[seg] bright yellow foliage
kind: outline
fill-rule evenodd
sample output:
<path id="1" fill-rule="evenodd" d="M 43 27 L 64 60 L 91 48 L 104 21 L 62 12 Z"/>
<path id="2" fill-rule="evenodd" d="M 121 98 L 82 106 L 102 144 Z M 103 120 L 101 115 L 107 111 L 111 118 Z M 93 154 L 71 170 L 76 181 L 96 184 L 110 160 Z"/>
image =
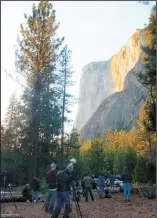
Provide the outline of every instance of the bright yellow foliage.
<path id="1" fill-rule="evenodd" d="M 139 114 L 139 118 L 137 122 L 139 126 L 143 129 L 145 129 L 144 122 L 149 125 L 148 113 L 147 109 L 147 105 L 148 104 L 144 103 L 141 109 Z"/>
<path id="2" fill-rule="evenodd" d="M 80 149 L 81 153 L 88 153 L 90 151 L 92 143 L 91 144 L 91 140 L 86 140 L 88 141 L 85 141 L 82 145 Z"/>
<path id="3" fill-rule="evenodd" d="M 151 157 L 152 153 L 155 152 L 156 146 L 156 134 L 152 132 L 148 132 L 145 127 L 144 123 L 144 121 L 146 125 L 149 125 L 149 122 L 147 109 L 147 105 L 148 104 L 144 103 L 139 114 L 138 125 L 140 126 L 140 130 L 138 130 L 134 127 L 129 131 L 131 132 L 126 132 L 122 130 L 120 131 L 113 131 L 109 130 L 103 134 L 100 138 L 96 138 L 92 140 L 88 140 L 82 143 L 81 150 L 80 148 L 81 153 L 87 154 L 89 151 L 93 149 L 93 145 L 97 146 L 98 145 L 102 143 L 103 143 L 104 150 L 107 151 L 115 152 L 120 148 L 126 149 L 130 148 L 134 148 L 136 151 L 138 156 L 139 155 L 145 155 L 149 157 Z"/>
<path id="4" fill-rule="evenodd" d="M 96 138 L 92 140 L 88 140 L 82 143 L 81 149 L 80 150 L 82 154 L 86 154 L 93 149 L 93 146 L 96 146 L 102 143 L 105 151 L 115 152 L 120 148 L 126 149 L 130 148 L 134 148 L 136 151 L 138 156 L 139 155 L 145 155 L 149 157 L 151 156 L 152 152 L 154 152 L 156 148 L 156 135 L 157 134 L 148 132 L 143 128 L 139 129 L 141 130 L 137 130 L 134 126 L 128 133 L 124 131 L 109 131 L 105 133 L 100 138 Z M 142 117 L 143 113 L 141 113 Z"/>

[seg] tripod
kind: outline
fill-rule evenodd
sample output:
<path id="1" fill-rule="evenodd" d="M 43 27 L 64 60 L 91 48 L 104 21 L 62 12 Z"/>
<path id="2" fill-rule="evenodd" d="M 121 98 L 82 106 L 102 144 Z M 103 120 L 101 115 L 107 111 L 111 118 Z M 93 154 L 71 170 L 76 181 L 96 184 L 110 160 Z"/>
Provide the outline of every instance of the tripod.
<path id="1" fill-rule="evenodd" d="M 75 186 L 73 182 L 71 185 L 73 190 L 75 203 L 76 207 L 76 209 L 78 217 L 83 218 L 82 214 L 79 203 L 77 199 Z"/>
<path id="2" fill-rule="evenodd" d="M 4 191 L 3 195 L 4 203 L 5 203 L 6 198 L 5 198 L 6 184 L 6 179 L 7 181 L 6 176 L 5 174 L 1 175 L 3 176 L 3 185 Z M 10 187 L 11 186 L 8 186 L 9 192 L 12 199 L 15 207 L 18 212 L 18 209 L 16 205 L 13 197 L 12 194 Z M 4 205 L 3 206 L 3 215 L 4 213 Z"/>

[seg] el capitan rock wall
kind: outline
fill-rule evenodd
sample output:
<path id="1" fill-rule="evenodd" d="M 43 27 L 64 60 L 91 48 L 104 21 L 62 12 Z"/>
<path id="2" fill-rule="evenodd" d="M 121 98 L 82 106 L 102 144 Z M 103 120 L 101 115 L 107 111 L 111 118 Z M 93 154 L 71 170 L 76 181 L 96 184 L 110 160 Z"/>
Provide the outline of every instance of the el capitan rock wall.
<path id="1" fill-rule="evenodd" d="M 137 73 L 142 70 L 142 65 L 140 60 L 141 48 L 141 39 L 140 32 L 138 29 L 130 38 L 127 44 L 120 49 L 119 53 L 113 56 L 108 61 L 94 62 L 87 65 L 82 69 L 82 76 L 80 82 L 80 100 L 78 108 L 78 111 L 75 122 L 75 127 L 77 130 L 82 132 L 84 139 L 92 138 L 96 133 L 100 133 L 106 131 L 110 128 L 111 129 L 123 128 L 130 129 L 134 124 L 136 127 L 136 122 L 141 105 L 143 104 L 142 93 L 146 94 L 145 90 L 136 78 Z"/>

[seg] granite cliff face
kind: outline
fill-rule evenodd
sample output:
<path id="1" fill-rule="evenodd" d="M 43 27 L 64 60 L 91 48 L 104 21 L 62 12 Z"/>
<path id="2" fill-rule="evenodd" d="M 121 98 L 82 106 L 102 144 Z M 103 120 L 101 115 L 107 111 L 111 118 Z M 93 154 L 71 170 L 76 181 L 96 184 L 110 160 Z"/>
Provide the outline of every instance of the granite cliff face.
<path id="1" fill-rule="evenodd" d="M 92 138 L 98 133 L 102 133 L 108 130 L 108 129 L 115 130 L 125 129 L 126 131 L 131 130 L 132 126 L 136 126 L 138 129 L 137 121 L 139 112 L 141 107 L 144 102 L 143 97 L 147 95 L 146 90 L 142 85 L 137 82 L 135 75 L 141 70 L 142 66 L 139 61 L 134 68 L 128 73 L 126 78 L 124 82 L 124 88 L 122 91 L 114 93 L 102 101 L 102 102 L 95 112 L 85 125 L 82 130 L 83 139 L 85 140 L 91 138 Z"/>
<path id="2" fill-rule="evenodd" d="M 116 88 L 114 79 L 111 73 L 110 72 L 110 61 L 103 61 L 101 62 L 97 62 L 91 63 L 87 65 L 82 69 L 83 73 L 82 77 L 80 81 L 80 88 L 79 99 L 80 99 L 78 108 L 78 112 L 76 120 L 76 127 L 78 130 L 82 129 L 85 124 L 90 118 L 102 101 L 110 95 L 116 92 Z"/>
<path id="3" fill-rule="evenodd" d="M 77 130 L 82 132 L 84 139 L 92 138 L 96 133 L 100 133 L 108 130 L 109 128 L 113 130 L 114 129 L 122 128 L 129 129 L 134 125 L 136 126 L 136 122 L 140 108 L 143 103 L 142 95 L 146 94 L 145 90 L 140 83 L 139 84 L 136 78 L 136 74 L 142 69 L 142 65 L 140 61 L 140 57 L 141 51 L 140 47 L 141 45 L 141 41 L 140 32 L 136 31 L 130 38 L 127 44 L 121 49 L 119 53 L 111 57 L 109 61 L 96 62 L 88 64 L 82 69 L 83 73 L 80 82 L 80 100 L 78 108 L 78 111 L 75 122 L 75 127 Z"/>

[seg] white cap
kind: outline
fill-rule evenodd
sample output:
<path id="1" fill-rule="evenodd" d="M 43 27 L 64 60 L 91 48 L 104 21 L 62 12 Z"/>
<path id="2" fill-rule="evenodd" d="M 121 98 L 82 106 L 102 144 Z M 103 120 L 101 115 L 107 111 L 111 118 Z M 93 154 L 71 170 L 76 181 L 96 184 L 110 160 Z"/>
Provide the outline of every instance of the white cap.
<path id="1" fill-rule="evenodd" d="M 70 163 L 76 164 L 76 159 L 72 158 L 70 161 Z"/>
<path id="2" fill-rule="evenodd" d="M 51 170 L 55 170 L 56 169 L 56 165 L 57 164 L 53 163 L 51 165 Z"/>
<path id="3" fill-rule="evenodd" d="M 66 170 L 70 172 L 71 173 L 73 171 L 74 167 L 72 163 L 71 163 L 67 165 Z"/>

